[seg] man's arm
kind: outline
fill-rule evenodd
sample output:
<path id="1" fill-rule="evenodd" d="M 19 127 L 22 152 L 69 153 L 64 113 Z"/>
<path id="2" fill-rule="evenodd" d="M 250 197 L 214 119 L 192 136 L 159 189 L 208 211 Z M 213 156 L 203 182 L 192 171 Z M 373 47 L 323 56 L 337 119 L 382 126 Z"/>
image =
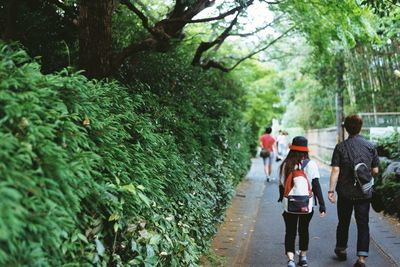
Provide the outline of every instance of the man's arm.
<path id="1" fill-rule="evenodd" d="M 336 201 L 335 195 L 334 193 L 334 189 L 337 182 L 340 170 L 340 167 L 336 166 L 333 166 L 331 172 L 329 188 L 328 194 L 328 198 L 331 203 L 335 203 Z"/>

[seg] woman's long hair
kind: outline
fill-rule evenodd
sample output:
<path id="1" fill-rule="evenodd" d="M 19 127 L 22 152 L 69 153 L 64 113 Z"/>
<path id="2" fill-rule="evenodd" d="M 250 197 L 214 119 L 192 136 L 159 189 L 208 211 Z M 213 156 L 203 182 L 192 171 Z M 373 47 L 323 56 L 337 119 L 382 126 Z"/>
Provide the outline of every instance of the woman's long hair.
<path id="1" fill-rule="evenodd" d="M 301 164 L 301 161 L 305 159 L 309 159 L 309 157 L 308 152 L 304 152 L 300 151 L 290 150 L 287 156 L 280 166 L 280 175 L 281 177 L 283 173 L 284 174 L 285 180 L 289 173 L 295 170 L 296 165 Z"/>

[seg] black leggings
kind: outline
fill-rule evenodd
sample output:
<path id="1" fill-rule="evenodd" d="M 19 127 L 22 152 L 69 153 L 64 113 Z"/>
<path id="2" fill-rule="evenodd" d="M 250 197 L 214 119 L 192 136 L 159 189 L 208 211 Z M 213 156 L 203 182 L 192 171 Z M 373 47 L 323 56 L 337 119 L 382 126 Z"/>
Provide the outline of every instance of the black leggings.
<path id="1" fill-rule="evenodd" d="M 311 219 L 313 215 L 313 212 L 306 214 L 293 214 L 285 212 L 282 215 L 284 219 L 286 228 L 285 241 L 285 253 L 291 252 L 294 253 L 295 251 L 295 242 L 297 229 L 298 227 L 299 239 L 299 249 L 302 251 L 307 251 L 309 242 L 309 224 Z"/>

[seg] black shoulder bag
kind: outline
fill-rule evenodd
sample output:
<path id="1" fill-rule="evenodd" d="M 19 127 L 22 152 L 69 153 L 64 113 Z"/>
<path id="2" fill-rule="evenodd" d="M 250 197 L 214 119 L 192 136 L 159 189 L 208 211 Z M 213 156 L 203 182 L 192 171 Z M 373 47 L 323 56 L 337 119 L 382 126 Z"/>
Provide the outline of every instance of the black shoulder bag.
<path id="1" fill-rule="evenodd" d="M 344 142 L 351 164 L 353 168 L 355 180 L 354 186 L 358 186 L 362 192 L 365 197 L 370 198 L 372 197 L 374 181 L 374 179 L 371 173 L 371 170 L 369 166 L 363 162 L 355 162 L 354 159 L 352 151 L 353 151 L 348 143 L 348 140 L 344 141 Z"/>

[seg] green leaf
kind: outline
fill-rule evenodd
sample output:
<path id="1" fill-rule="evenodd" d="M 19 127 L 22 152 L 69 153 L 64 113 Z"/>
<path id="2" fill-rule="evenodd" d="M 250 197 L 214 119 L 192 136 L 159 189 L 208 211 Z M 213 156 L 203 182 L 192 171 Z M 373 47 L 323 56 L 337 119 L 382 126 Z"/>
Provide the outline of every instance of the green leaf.
<path id="1" fill-rule="evenodd" d="M 142 185 L 138 185 L 137 188 L 143 191 L 145 190 L 145 187 Z"/>
<path id="2" fill-rule="evenodd" d="M 131 241 L 131 250 L 134 252 L 138 252 L 138 246 L 135 240 L 133 238 Z"/>
<path id="3" fill-rule="evenodd" d="M 120 219 L 121 217 L 118 213 L 114 213 L 111 215 L 110 216 L 108 220 L 109 221 L 116 221 Z"/>
<path id="4" fill-rule="evenodd" d="M 100 240 L 97 239 L 95 240 L 96 248 L 98 255 L 103 256 L 103 255 L 105 251 L 105 250 L 104 246 Z"/>
<path id="5" fill-rule="evenodd" d="M 77 234 L 77 235 L 79 239 L 86 243 L 89 243 L 85 235 L 84 235 L 80 233 Z"/>
<path id="6" fill-rule="evenodd" d="M 158 245 L 161 239 L 161 236 L 157 234 L 153 236 L 150 238 L 149 244 L 154 246 Z"/>
<path id="7" fill-rule="evenodd" d="M 127 185 L 121 186 L 121 190 L 122 189 L 125 191 L 127 191 L 131 193 L 135 193 L 136 192 L 135 187 L 133 184 L 129 184 Z"/>
<path id="8" fill-rule="evenodd" d="M 145 205 L 149 207 L 151 206 L 151 202 L 149 198 L 142 193 L 140 192 L 138 192 L 138 194 L 139 198 L 143 201 Z"/>

